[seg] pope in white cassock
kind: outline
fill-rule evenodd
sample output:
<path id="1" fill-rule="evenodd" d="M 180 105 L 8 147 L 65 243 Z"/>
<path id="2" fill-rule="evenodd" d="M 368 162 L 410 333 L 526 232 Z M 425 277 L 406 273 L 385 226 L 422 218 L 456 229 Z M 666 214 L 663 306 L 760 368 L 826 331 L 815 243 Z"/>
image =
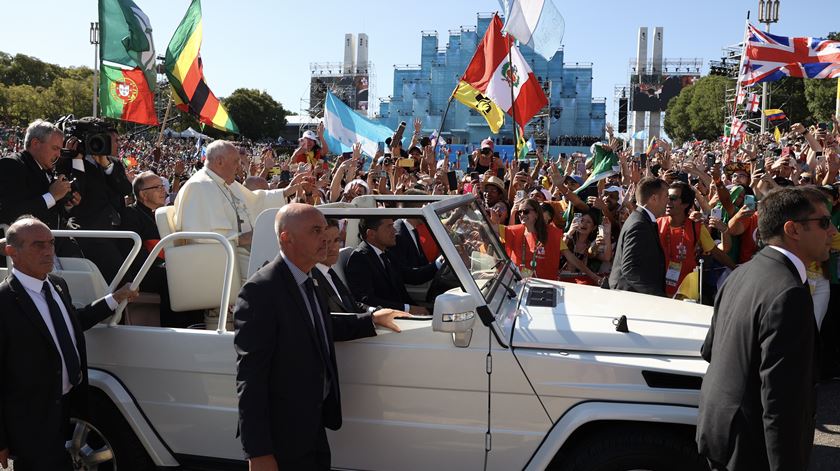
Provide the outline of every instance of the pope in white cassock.
<path id="1" fill-rule="evenodd" d="M 236 262 L 243 284 L 246 280 L 253 226 L 258 215 L 267 208 L 278 208 L 283 206 L 287 201 L 286 193 L 294 193 L 294 188 L 271 190 L 251 190 L 234 180 L 241 161 L 238 150 L 230 141 L 217 140 L 207 146 L 205 166 L 194 174 L 181 188 L 174 203 L 175 208 L 173 221 L 175 231 L 190 231 L 215 232 L 229 239 L 235 248 L 237 256 Z"/>

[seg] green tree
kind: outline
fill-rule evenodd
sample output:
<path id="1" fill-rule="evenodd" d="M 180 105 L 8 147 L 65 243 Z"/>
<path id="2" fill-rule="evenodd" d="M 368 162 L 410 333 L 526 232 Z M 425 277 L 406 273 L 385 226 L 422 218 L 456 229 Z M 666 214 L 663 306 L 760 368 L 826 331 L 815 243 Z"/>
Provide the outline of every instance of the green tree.
<path id="1" fill-rule="evenodd" d="M 725 92 L 727 87 L 732 85 L 729 79 L 719 76 L 707 76 L 699 79 L 692 85 L 683 89 L 679 95 L 670 102 L 666 111 L 665 124 L 665 132 L 679 144 L 690 139 L 706 139 L 711 140 L 715 139 L 723 134 L 724 109 Z"/>
<path id="2" fill-rule="evenodd" d="M 233 121 L 237 124 L 242 136 L 255 140 L 269 138 L 276 138 L 280 133 L 286 122 L 287 111 L 266 92 L 253 89 L 238 89 L 222 101 Z"/>

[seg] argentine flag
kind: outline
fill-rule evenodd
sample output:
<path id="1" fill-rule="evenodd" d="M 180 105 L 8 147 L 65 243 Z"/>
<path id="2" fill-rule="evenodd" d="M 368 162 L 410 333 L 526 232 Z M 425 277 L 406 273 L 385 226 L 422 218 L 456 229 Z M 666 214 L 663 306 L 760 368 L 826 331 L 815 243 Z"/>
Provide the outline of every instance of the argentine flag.
<path id="1" fill-rule="evenodd" d="M 372 157 L 377 153 L 378 144 L 393 135 L 393 130 L 381 124 L 372 121 L 354 111 L 328 90 L 326 98 L 324 117 L 325 132 L 324 137 L 331 151 L 335 153 L 342 152 L 351 152 L 354 143 L 361 142 L 363 153 Z"/>
<path id="2" fill-rule="evenodd" d="M 561 46 L 564 33 L 565 23 L 563 17 L 551 0 L 500 0 L 505 12 L 505 24 L 502 31 L 515 37 L 521 45 L 527 45 L 549 62 Z"/>

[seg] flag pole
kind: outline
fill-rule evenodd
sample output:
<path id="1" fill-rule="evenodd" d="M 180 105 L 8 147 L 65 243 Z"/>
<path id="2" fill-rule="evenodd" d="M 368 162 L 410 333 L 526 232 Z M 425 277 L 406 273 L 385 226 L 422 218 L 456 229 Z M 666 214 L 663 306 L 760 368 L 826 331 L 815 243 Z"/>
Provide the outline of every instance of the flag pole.
<path id="1" fill-rule="evenodd" d="M 512 79 L 509 79 L 508 82 L 510 86 L 511 100 L 511 110 L 513 121 L 514 151 L 514 159 L 518 160 L 518 151 L 517 147 L 518 143 L 517 130 L 518 122 L 517 124 L 514 92 L 514 84 Z M 509 46 L 509 66 L 508 70 L 511 76 L 512 74 L 512 66 L 513 68 L 512 55 L 513 39 L 508 35 L 507 35 Z"/>
<path id="2" fill-rule="evenodd" d="M 748 10 L 745 22 L 745 28 L 743 38 L 743 47 L 739 65 L 738 74 L 736 78 L 736 85 L 735 96 L 733 103 L 732 115 L 733 119 L 737 117 L 737 111 L 738 97 L 742 88 L 741 77 L 743 72 L 746 52 L 748 39 L 749 21 L 750 12 Z M 730 139 L 725 148 L 725 152 L 724 156 L 725 164 L 729 159 L 729 155 L 731 151 L 732 134 L 732 130 L 730 127 Z M 762 108 L 762 115 L 764 114 L 764 110 Z"/>
<path id="3" fill-rule="evenodd" d="M 170 94 L 165 112 L 164 117 L 156 144 L 156 147 L 159 147 L 162 141 L 165 127 L 168 121 L 169 116 L 173 100 L 172 96 L 172 92 L 170 89 Z"/>
<path id="4" fill-rule="evenodd" d="M 436 135 L 434 150 L 435 162 L 436 165 L 438 148 L 441 137 L 441 132 L 443 128 L 444 123 L 452 102 L 453 102 L 458 86 L 456 86 L 448 101 L 447 105 L 442 116 Z"/>

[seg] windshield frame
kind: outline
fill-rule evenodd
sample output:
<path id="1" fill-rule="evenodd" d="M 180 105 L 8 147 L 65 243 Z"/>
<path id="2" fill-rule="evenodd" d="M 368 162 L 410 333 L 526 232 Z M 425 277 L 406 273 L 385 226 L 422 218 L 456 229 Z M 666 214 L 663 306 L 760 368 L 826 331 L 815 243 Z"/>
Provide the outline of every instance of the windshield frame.
<path id="1" fill-rule="evenodd" d="M 498 236 L 493 229 L 486 212 L 482 206 L 473 195 L 464 195 L 436 202 L 423 208 L 427 221 L 433 221 L 429 228 L 433 230 L 437 229 L 441 232 L 435 234 L 436 238 L 446 240 L 453 253 L 448 253 L 444 250 L 446 258 L 450 260 L 456 259 L 461 261 L 460 265 L 465 273 L 457 273 L 460 278 L 469 278 L 469 284 L 475 291 L 466 290 L 471 294 L 478 296 L 489 306 L 496 295 L 500 283 L 510 279 L 509 274 L 517 279 L 512 263 L 504 249 Z M 481 216 L 483 229 L 490 235 L 487 240 L 498 255 L 496 263 L 502 265 L 497 267 L 497 273 L 491 278 L 492 282 L 480 288 L 470 268 L 466 265 L 454 246 L 454 242 L 450 236 L 448 229 L 441 218 L 442 214 L 462 208 L 474 207 Z"/>

